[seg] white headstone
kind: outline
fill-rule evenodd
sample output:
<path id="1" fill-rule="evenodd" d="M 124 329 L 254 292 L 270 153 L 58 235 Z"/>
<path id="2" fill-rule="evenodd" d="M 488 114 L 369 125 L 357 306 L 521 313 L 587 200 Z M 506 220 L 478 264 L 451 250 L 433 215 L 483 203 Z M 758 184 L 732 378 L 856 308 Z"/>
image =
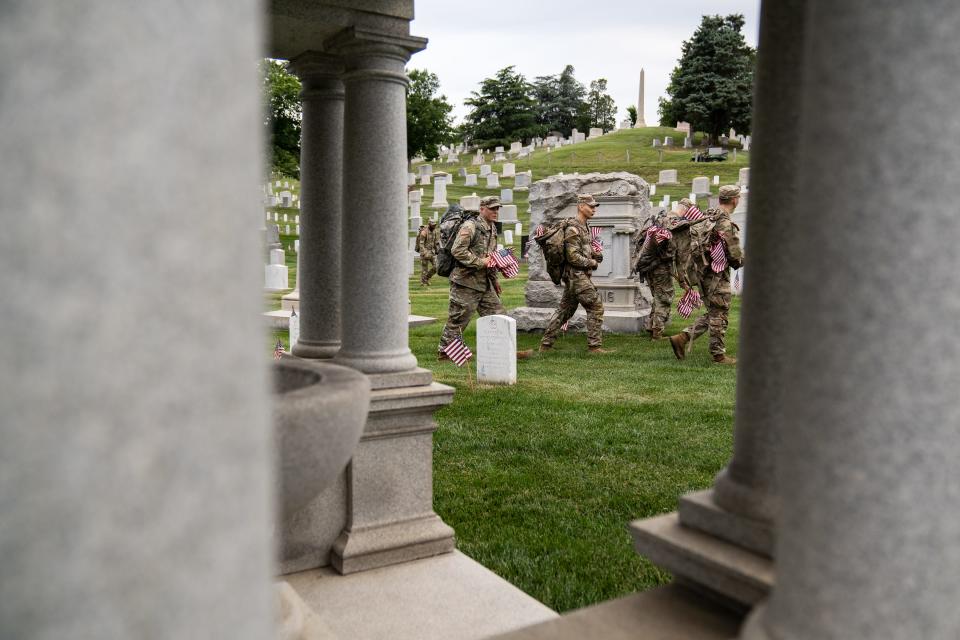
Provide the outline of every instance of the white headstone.
<path id="1" fill-rule="evenodd" d="M 489 174 L 491 173 L 491 166 L 486 164 L 482 164 L 480 167 L 479 173 L 480 177 L 485 177 Z"/>
<path id="2" fill-rule="evenodd" d="M 657 185 L 653 184 L 654 185 L 650 185 L 649 189 L 650 187 L 649 195 L 652 196 L 656 194 L 656 191 Z"/>
<path id="3" fill-rule="evenodd" d="M 464 186 L 477 186 L 477 174 L 467 174 L 465 177 L 465 181 Z"/>
<path id="4" fill-rule="evenodd" d="M 513 189 L 506 188 L 501 190 L 500 195 L 500 199 L 502 204 L 509 204 L 513 202 Z"/>
<path id="5" fill-rule="evenodd" d="M 515 224 L 514 232 L 517 237 L 518 235 L 518 237 L 522 235 L 522 223 L 519 222 Z"/>
<path id="6" fill-rule="evenodd" d="M 601 128 L 590 128 L 589 131 L 589 138 L 593 138 L 602 136 L 603 134 L 603 129 Z"/>
<path id="7" fill-rule="evenodd" d="M 666 146 L 672 146 L 673 144 L 673 138 L 667 135 L 664 139 L 663 145 Z"/>
<path id="8" fill-rule="evenodd" d="M 517 382 L 516 345 L 516 321 L 507 315 L 490 315 L 477 320 L 477 381 L 484 383 L 513 385 Z"/>
<path id="9" fill-rule="evenodd" d="M 750 170 L 749 167 L 740 168 L 737 184 L 742 187 L 749 187 L 749 174 Z"/>
<path id="10" fill-rule="evenodd" d="M 507 228 L 504 232 L 504 243 L 507 245 L 513 245 L 513 231 Z"/>
<path id="11" fill-rule="evenodd" d="M 410 232 L 417 232 L 422 224 L 422 220 L 421 216 L 417 215 L 418 216 L 411 216 L 409 220 L 410 224 Z"/>
<path id="12" fill-rule="evenodd" d="M 294 242 L 294 251 L 298 253 L 299 253 L 299 245 L 300 241 L 299 239 L 295 239 Z"/>
<path id="13" fill-rule="evenodd" d="M 661 146 L 661 142 L 658 137 L 657 139 L 652 140 L 652 146 L 656 148 Z"/>
<path id="14" fill-rule="evenodd" d="M 431 174 L 429 174 L 421 176 L 419 184 L 422 186 L 427 186 L 431 184 Z"/>
<path id="15" fill-rule="evenodd" d="M 423 164 L 418 167 L 419 172 L 420 177 L 432 175 L 433 171 L 432 165 L 428 164 Z"/>
<path id="16" fill-rule="evenodd" d="M 502 169 L 502 173 L 503 177 L 515 177 L 515 169 L 516 167 L 514 163 L 504 163 Z"/>
<path id="17" fill-rule="evenodd" d="M 285 254 L 283 249 L 272 249 L 269 253 L 269 260 L 271 265 L 285 265 Z"/>
<path id="18" fill-rule="evenodd" d="M 505 150 L 506 149 L 502 146 L 496 146 L 495 149 L 495 153 L 503 153 Z"/>
<path id="19" fill-rule="evenodd" d="M 499 187 L 500 186 L 498 174 L 494 173 L 488 173 L 486 176 L 487 182 L 486 186 L 489 188 Z"/>
<path id="20" fill-rule="evenodd" d="M 295 309 L 292 309 L 288 327 L 289 337 L 289 345 L 291 353 L 296 344 L 299 340 L 300 330 L 300 318 Z"/>
<path id="21" fill-rule="evenodd" d="M 439 208 L 446 209 L 449 205 L 446 199 L 446 189 L 448 178 L 448 174 L 438 174 L 434 176 L 434 186 L 433 201 L 430 206 L 433 208 Z"/>
<path id="22" fill-rule="evenodd" d="M 481 198 L 475 193 L 471 194 L 473 195 L 461 197 L 460 204 L 464 211 L 479 211 L 479 205 Z"/>
<path id="23" fill-rule="evenodd" d="M 710 180 L 705 176 L 700 177 L 695 177 L 692 183 L 692 191 L 699 197 L 710 196 Z"/>
<path id="24" fill-rule="evenodd" d="M 523 146 L 521 141 L 516 141 L 511 143 L 510 149 L 510 153 L 518 153 L 521 151 L 522 147 Z"/>
<path id="25" fill-rule="evenodd" d="M 720 176 L 718 175 L 714 175 L 712 179 L 712 184 L 716 186 L 720 184 Z"/>
<path id="26" fill-rule="evenodd" d="M 290 235 L 291 228 L 289 224 L 285 225 L 285 235 Z"/>
<path id="27" fill-rule="evenodd" d="M 675 184 L 678 182 L 677 171 L 676 169 L 671 169 L 667 170 L 660 170 L 657 184 Z"/>
<path id="28" fill-rule="evenodd" d="M 498 221 L 507 224 L 512 224 L 518 222 L 517 213 L 517 206 L 512 204 L 502 206 L 499 212 Z"/>
<path id="29" fill-rule="evenodd" d="M 289 290 L 289 283 L 288 266 L 281 264 L 270 264 L 265 266 L 265 289 L 273 291 Z"/>
<path id="30" fill-rule="evenodd" d="M 408 173 L 408 186 L 411 186 L 416 184 L 417 179 L 417 175 L 414 173 Z"/>
<path id="31" fill-rule="evenodd" d="M 530 185 L 531 181 L 531 176 L 527 173 L 522 173 L 515 176 L 515 189 L 528 189 Z"/>

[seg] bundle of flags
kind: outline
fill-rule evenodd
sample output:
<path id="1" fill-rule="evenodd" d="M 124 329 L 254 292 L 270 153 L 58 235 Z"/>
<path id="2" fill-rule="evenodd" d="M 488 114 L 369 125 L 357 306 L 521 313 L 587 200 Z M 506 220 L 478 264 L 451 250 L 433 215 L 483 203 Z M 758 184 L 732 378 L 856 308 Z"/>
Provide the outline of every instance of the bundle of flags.
<path id="1" fill-rule="evenodd" d="M 278 338 L 274 351 L 274 359 L 280 360 L 282 356 L 286 352 L 280 340 Z"/>
<path id="2" fill-rule="evenodd" d="M 513 255 L 512 249 L 507 248 L 495 251 L 492 255 L 496 266 L 503 274 L 505 278 L 509 279 L 518 275 L 519 271 L 519 263 Z"/>
<path id="3" fill-rule="evenodd" d="M 536 227 L 536 228 L 533 234 L 530 238 L 527 243 L 527 251 L 529 252 L 531 248 L 535 242 L 535 238 L 542 236 L 545 232 L 545 227 L 541 224 Z"/>
<path id="4" fill-rule="evenodd" d="M 716 273 L 720 273 L 727 268 L 727 262 L 725 248 L 722 238 L 718 238 L 715 244 L 712 245 L 710 249 L 711 263 L 711 269 Z"/>
<path id="5" fill-rule="evenodd" d="M 648 245 L 652 242 L 659 244 L 672 238 L 673 236 L 672 232 L 665 228 L 660 227 L 655 224 L 647 229 L 645 234 L 644 245 Z"/>
<path id="6" fill-rule="evenodd" d="M 602 253 L 603 247 L 603 243 L 600 237 L 601 229 L 597 227 L 591 227 L 590 229 L 592 241 L 592 249 L 594 253 Z"/>
<path id="7" fill-rule="evenodd" d="M 443 348 L 443 352 L 459 367 L 466 363 L 472 356 L 472 352 L 463 340 L 461 336 L 458 336 Z"/>
<path id="8" fill-rule="evenodd" d="M 702 306 L 702 302 L 700 294 L 692 288 L 686 291 L 679 301 L 677 308 L 678 312 L 682 317 L 687 318 L 689 317 L 693 310 Z"/>
<path id="9" fill-rule="evenodd" d="M 705 215 L 697 206 L 696 204 L 691 204 L 687 209 L 683 215 L 683 217 L 693 222 L 703 219 Z"/>

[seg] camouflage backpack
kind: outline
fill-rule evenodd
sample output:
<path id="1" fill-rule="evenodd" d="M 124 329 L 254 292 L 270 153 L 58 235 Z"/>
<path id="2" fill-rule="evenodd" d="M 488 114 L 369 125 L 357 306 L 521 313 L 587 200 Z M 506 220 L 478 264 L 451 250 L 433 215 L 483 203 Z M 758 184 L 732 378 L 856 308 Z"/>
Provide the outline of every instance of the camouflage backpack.
<path id="1" fill-rule="evenodd" d="M 460 228 L 466 220 L 477 215 L 476 212 L 465 212 L 459 204 L 452 204 L 442 218 L 439 225 L 440 244 L 436 256 L 436 271 L 438 275 L 448 278 L 458 263 L 450 251 Z"/>
<path id="2" fill-rule="evenodd" d="M 561 284 L 563 269 L 566 263 L 565 250 L 565 230 L 570 222 L 570 218 L 563 218 L 548 224 L 543 225 L 543 233 L 534 237 L 541 250 L 546 264 L 547 272 L 554 284 Z"/>
<path id="3" fill-rule="evenodd" d="M 699 286 L 704 270 L 709 263 L 709 241 L 716 222 L 708 216 L 694 222 L 682 217 L 675 217 L 666 219 L 664 226 L 673 234 L 670 241 L 674 254 L 674 275 L 681 286 L 688 288 Z"/>
<path id="4" fill-rule="evenodd" d="M 655 267 L 669 255 L 669 251 L 665 251 L 662 245 L 652 241 L 646 242 L 647 231 L 654 226 L 666 228 L 666 213 L 661 211 L 658 215 L 651 216 L 636 236 L 638 245 L 637 258 L 634 264 L 633 271 L 639 274 L 640 278 L 644 279 L 647 273 Z"/>

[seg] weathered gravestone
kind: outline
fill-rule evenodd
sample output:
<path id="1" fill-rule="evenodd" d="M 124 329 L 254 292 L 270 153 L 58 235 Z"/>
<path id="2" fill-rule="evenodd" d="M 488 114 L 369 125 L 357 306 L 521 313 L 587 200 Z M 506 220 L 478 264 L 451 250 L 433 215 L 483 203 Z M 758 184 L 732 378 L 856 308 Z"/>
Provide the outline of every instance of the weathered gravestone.
<path id="1" fill-rule="evenodd" d="M 446 198 L 447 193 L 446 188 L 449 178 L 449 174 L 443 173 L 438 173 L 434 175 L 434 184 L 433 201 L 430 206 L 433 208 L 439 208 L 446 209 L 449 205 Z"/>
<path id="2" fill-rule="evenodd" d="M 511 204 L 513 201 L 513 190 L 509 188 L 501 189 L 500 196 L 500 200 L 502 204 Z"/>
<path id="3" fill-rule="evenodd" d="M 502 173 L 503 177 L 515 177 L 515 173 L 516 165 L 513 163 L 504 163 L 502 169 Z"/>
<path id="4" fill-rule="evenodd" d="M 460 205 L 464 211 L 479 211 L 479 205 L 481 198 L 475 193 L 469 196 L 463 196 L 460 200 Z"/>
<path id="5" fill-rule="evenodd" d="M 500 186 L 498 173 L 488 173 L 486 176 L 487 183 L 486 184 L 487 188 L 495 188 Z"/>
<path id="6" fill-rule="evenodd" d="M 518 191 L 521 190 L 527 190 L 531 183 L 531 177 L 529 173 L 524 172 L 516 175 L 515 178 L 515 184 L 514 189 Z"/>
<path id="7" fill-rule="evenodd" d="M 477 378 L 479 382 L 510 385 L 517 383 L 516 344 L 517 322 L 507 315 L 490 315 L 477 320 Z"/>
<path id="8" fill-rule="evenodd" d="M 513 245 L 514 241 L 514 237 L 512 229 L 507 229 L 503 231 L 504 237 L 504 245 Z"/>
<path id="9" fill-rule="evenodd" d="M 749 187 L 749 175 L 750 171 L 749 167 L 740 168 L 737 184 L 742 187 L 747 188 Z"/>
<path id="10" fill-rule="evenodd" d="M 596 173 L 568 176 L 559 175 L 535 182 L 530 189 L 530 227 L 576 216 L 576 194 L 592 193 L 601 205 L 588 226 L 599 228 L 604 248 L 604 260 L 593 274 L 593 281 L 598 289 L 604 304 L 604 330 L 625 333 L 640 333 L 651 305 L 649 289 L 630 273 L 637 256 L 639 230 L 651 213 L 647 183 L 638 176 L 624 172 L 602 174 Z M 528 250 L 529 278 L 525 291 L 526 306 L 512 310 L 509 314 L 517 320 L 517 328 L 524 331 L 543 330 L 557 306 L 562 293 L 562 285 L 556 285 L 550 280 L 539 245 L 531 243 Z M 585 313 L 580 309 L 569 324 L 572 329 L 582 331 L 585 326 Z"/>
<path id="11" fill-rule="evenodd" d="M 691 191 L 696 194 L 696 197 L 705 197 L 710 195 L 710 180 L 705 176 L 700 176 L 693 179 Z"/>
<path id="12" fill-rule="evenodd" d="M 485 177 L 491 173 L 491 166 L 487 164 L 484 164 L 480 166 L 480 168 L 479 173 L 480 177 Z"/>
<path id="13" fill-rule="evenodd" d="M 518 221 L 517 212 L 517 205 L 509 204 L 501 207 L 499 214 L 498 221 L 502 223 L 514 224 Z"/>
<path id="14" fill-rule="evenodd" d="M 464 186 L 477 186 L 477 174 L 467 174 L 465 177 L 465 181 Z"/>
<path id="15" fill-rule="evenodd" d="M 673 185 L 678 184 L 678 173 L 676 169 L 670 169 L 668 170 L 660 170 L 657 183 L 659 185 Z"/>
<path id="16" fill-rule="evenodd" d="M 603 135 L 603 128 L 590 128 L 589 131 L 588 137 L 591 138 L 599 137 Z"/>
<path id="17" fill-rule="evenodd" d="M 425 176 L 432 175 L 433 171 L 432 165 L 428 164 L 424 164 L 419 166 L 419 174 L 421 178 Z"/>
<path id="18" fill-rule="evenodd" d="M 269 291 L 277 291 L 289 289 L 289 279 L 288 268 L 285 264 L 285 255 L 283 249 L 272 249 L 270 252 L 270 264 L 265 265 L 265 289 Z"/>

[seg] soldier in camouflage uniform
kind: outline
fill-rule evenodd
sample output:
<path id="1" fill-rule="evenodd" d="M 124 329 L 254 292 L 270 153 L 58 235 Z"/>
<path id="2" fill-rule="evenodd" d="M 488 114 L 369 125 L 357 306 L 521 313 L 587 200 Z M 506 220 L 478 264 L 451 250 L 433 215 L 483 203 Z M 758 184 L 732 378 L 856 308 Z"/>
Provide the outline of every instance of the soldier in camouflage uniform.
<path id="1" fill-rule="evenodd" d="M 439 231 L 436 221 L 430 220 L 427 226 L 421 228 L 418 234 L 416 248 L 420 255 L 421 267 L 421 275 L 420 282 L 421 286 L 429 287 L 430 278 L 436 273 L 436 267 L 435 260 L 437 249 L 439 245 Z"/>
<path id="2" fill-rule="evenodd" d="M 462 334 L 468 325 L 472 314 L 476 311 L 480 317 L 506 313 L 499 297 L 500 288 L 497 279 L 497 269 L 490 254 L 497 249 L 496 222 L 501 204 L 497 196 L 489 196 L 480 201 L 479 216 L 468 218 L 461 226 L 451 248 L 451 254 L 458 261 L 450 275 L 450 290 L 448 319 L 441 335 L 438 351 L 438 360 L 450 359 L 442 350 L 447 344 Z"/>
<path id="3" fill-rule="evenodd" d="M 675 292 L 673 282 L 674 247 L 669 240 L 656 242 L 655 238 L 651 238 L 652 245 L 649 250 L 654 253 L 653 266 L 642 274 L 651 290 L 652 298 L 652 306 L 648 319 L 648 325 L 647 330 L 650 335 L 651 341 L 661 339 L 663 330 L 670 318 Z M 653 220 L 653 224 L 663 228 L 666 218 L 675 215 L 671 212 L 667 212 Z M 682 198 L 679 202 L 680 206 L 676 215 L 682 215 L 691 204 L 689 198 Z"/>
<path id="4" fill-rule="evenodd" d="M 566 262 L 562 278 L 564 285 L 564 291 L 557 310 L 553 315 L 546 328 L 539 347 L 540 352 L 545 352 L 551 349 L 561 326 L 573 316 L 578 305 L 582 305 L 587 313 L 587 327 L 588 349 L 590 353 L 611 353 L 602 348 L 602 333 L 603 305 L 601 297 L 591 278 L 591 273 L 603 259 L 602 253 L 593 251 L 591 233 L 586 223 L 595 215 L 598 204 L 592 195 L 578 195 L 577 216 L 568 223 L 565 229 L 564 246 Z"/>
<path id="5" fill-rule="evenodd" d="M 709 331 L 710 339 L 709 349 L 715 363 L 735 364 L 736 359 L 726 355 L 725 336 L 731 299 L 730 267 L 739 268 L 743 265 L 744 255 L 740 244 L 739 229 L 731 220 L 730 216 L 739 202 L 740 187 L 734 185 L 723 185 L 719 191 L 719 207 L 708 209 L 706 214 L 714 223 L 714 228 L 711 234 L 711 246 L 717 238 L 722 240 L 728 266 L 719 273 L 715 273 L 710 265 L 710 256 L 706 256 L 706 265 L 703 271 L 700 288 L 708 311 L 692 325 L 670 339 L 675 356 L 679 359 L 685 358 L 696 338 Z"/>

